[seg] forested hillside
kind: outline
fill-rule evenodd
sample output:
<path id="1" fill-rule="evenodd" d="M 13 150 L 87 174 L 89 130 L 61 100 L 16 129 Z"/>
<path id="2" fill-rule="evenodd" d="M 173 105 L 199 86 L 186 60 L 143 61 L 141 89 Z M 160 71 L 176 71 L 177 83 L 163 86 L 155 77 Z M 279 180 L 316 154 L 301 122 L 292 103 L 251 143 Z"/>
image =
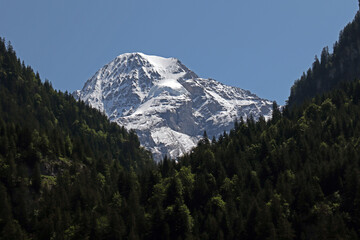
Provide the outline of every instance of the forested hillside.
<path id="1" fill-rule="evenodd" d="M 239 119 L 229 133 L 224 132 L 218 139 L 209 140 L 205 132 L 204 137 L 192 151 L 177 160 L 165 159 L 156 165 L 152 161 L 149 153 L 140 147 L 137 135 L 109 122 L 104 115 L 80 102 L 76 102 L 69 94 L 54 90 L 49 82 L 42 83 L 38 74 L 20 62 L 11 46 L 6 47 L 3 39 L 0 43 L 0 239 L 260 239 L 360 239 L 360 79 L 357 75 L 359 52 L 348 51 L 346 46 L 358 46 L 359 12 L 354 21 L 341 34 L 347 41 L 340 39 L 335 53 L 323 59 L 330 59 L 331 67 L 322 69 L 321 76 L 330 76 L 334 68 L 338 78 L 329 88 L 319 87 L 308 95 L 306 86 L 316 86 L 319 78 L 309 77 L 319 73 L 316 67 L 292 88 L 297 94 L 281 112 L 275 103 L 271 120 Z"/>
<path id="2" fill-rule="evenodd" d="M 352 22 L 350 23 L 340 32 L 339 39 L 334 45 L 333 49 L 333 53 L 329 53 L 328 47 L 325 47 L 322 51 L 320 59 L 316 56 L 312 67 L 298 79 L 292 87 L 288 102 L 289 106 L 299 105 L 303 102 L 310 99 L 318 94 L 328 91 L 338 86 L 343 81 L 353 81 L 360 78 L 360 13 L 358 12 Z"/>
<path id="3" fill-rule="evenodd" d="M 0 44 L 0 207 L 0 239 L 51 239 L 77 238 L 81 236 L 101 236 L 103 229 L 118 221 L 123 222 L 120 228 L 131 222 L 122 220 L 116 210 L 121 201 L 124 211 L 131 207 L 125 206 L 125 199 L 122 203 L 119 191 L 129 192 L 136 178 L 136 173 L 153 166 L 150 154 L 140 147 L 138 139 L 134 131 L 129 132 L 114 123 L 110 123 L 104 115 L 81 102 L 77 102 L 70 94 L 54 90 L 49 82 L 42 83 L 38 74 L 18 60 L 11 45 L 6 46 L 2 38 Z M 131 203 L 136 202 L 129 197 Z"/>
<path id="4" fill-rule="evenodd" d="M 285 109 L 283 114 L 275 111 L 272 121 L 268 122 L 262 120 L 255 122 L 250 119 L 246 122 L 240 121 L 229 134 L 225 134 L 217 141 L 209 142 L 205 138 L 193 152 L 180 160 L 179 164 L 172 166 L 177 169 L 191 169 L 193 174 L 192 192 L 188 193 L 188 184 L 179 185 L 178 195 L 183 194 L 179 201 L 184 202 L 192 214 L 193 232 L 200 239 L 357 239 L 359 234 L 360 218 L 359 206 L 360 198 L 360 123 L 360 81 L 345 84 L 342 88 L 317 98 L 303 108 L 295 111 Z M 164 210 L 169 206 L 163 201 Z"/>

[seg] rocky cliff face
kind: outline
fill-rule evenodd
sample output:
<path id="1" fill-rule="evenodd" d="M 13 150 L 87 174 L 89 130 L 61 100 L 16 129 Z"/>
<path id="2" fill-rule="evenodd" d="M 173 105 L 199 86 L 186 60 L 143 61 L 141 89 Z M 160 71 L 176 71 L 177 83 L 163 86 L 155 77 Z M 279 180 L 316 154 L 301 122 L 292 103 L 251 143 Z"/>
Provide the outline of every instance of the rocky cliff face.
<path id="1" fill-rule="evenodd" d="M 86 82 L 82 90 L 74 92 L 75 97 L 82 100 L 103 112 L 113 121 L 130 129 L 135 129 L 138 133 L 141 144 L 153 152 L 155 160 L 160 160 L 166 155 L 174 158 L 190 150 L 195 145 L 205 130 L 211 138 L 231 129 L 236 118 L 252 116 L 257 119 L 262 114 L 266 119 L 271 116 L 273 102 L 262 99 L 247 91 L 234 87 L 227 86 L 212 79 L 206 79 L 200 78 L 175 58 L 165 58 L 146 55 L 142 53 L 127 53 L 119 56 L 99 70 L 95 75 Z"/>

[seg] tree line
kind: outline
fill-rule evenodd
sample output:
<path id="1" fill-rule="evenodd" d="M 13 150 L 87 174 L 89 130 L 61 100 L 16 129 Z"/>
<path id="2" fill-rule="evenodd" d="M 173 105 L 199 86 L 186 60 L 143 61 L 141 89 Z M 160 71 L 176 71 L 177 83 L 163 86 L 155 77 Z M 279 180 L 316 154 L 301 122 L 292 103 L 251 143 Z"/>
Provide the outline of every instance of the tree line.
<path id="1" fill-rule="evenodd" d="M 348 46 L 358 46 L 359 12 L 352 23 L 346 27 L 333 54 L 323 51 L 321 62 L 316 63 L 305 77 L 294 85 L 289 102 L 282 110 L 274 102 L 272 120 L 239 119 L 230 132 L 225 132 L 218 138 L 209 139 L 206 132 L 195 148 L 177 160 L 165 157 L 158 165 L 152 161 L 150 153 L 141 147 L 135 132 L 110 122 L 102 113 L 73 98 L 69 93 L 54 90 L 49 81 L 42 82 L 39 75 L 17 58 L 11 44 L 6 45 L 3 38 L 0 42 L 0 239 L 351 239 L 360 239 L 360 79 L 356 73 L 358 57 Z M 307 95 L 307 89 L 300 86 L 318 86 L 318 78 L 323 80 L 313 93 Z M 327 83 L 332 71 L 337 77 L 336 83 Z"/>

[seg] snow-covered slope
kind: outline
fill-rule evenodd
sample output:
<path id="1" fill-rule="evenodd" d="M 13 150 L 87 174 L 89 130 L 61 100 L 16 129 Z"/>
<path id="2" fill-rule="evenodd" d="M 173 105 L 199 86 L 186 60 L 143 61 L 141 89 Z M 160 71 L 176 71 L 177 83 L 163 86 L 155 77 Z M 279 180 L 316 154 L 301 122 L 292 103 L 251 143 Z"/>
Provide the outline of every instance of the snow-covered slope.
<path id="1" fill-rule="evenodd" d="M 128 129 L 135 129 L 139 136 L 140 142 L 154 154 L 154 159 L 159 160 L 166 154 L 172 157 L 176 157 L 190 150 L 201 137 L 205 129 L 211 138 L 231 129 L 236 118 L 252 116 L 257 119 L 261 114 L 269 119 L 272 109 L 272 102 L 262 99 L 247 91 L 234 87 L 227 86 L 212 79 L 206 79 L 200 78 L 177 59 L 146 55 L 142 53 L 127 53 L 119 56 L 99 70 L 95 75 L 86 82 L 82 90 L 74 92 L 75 97 L 82 100 L 106 114 L 110 120 L 124 126 Z"/>

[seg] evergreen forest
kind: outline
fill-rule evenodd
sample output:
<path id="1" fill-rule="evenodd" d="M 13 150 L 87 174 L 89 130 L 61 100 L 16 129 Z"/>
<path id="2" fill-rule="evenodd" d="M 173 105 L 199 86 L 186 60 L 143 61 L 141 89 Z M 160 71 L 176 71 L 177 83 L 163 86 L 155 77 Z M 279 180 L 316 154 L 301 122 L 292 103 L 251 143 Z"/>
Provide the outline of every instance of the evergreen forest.
<path id="1" fill-rule="evenodd" d="M 0 39 L 0 240 L 17 239 L 174 239 L 300 239 L 360 239 L 360 12 L 354 18 L 341 33 L 332 53 L 325 47 L 320 60 L 316 57 L 313 66 L 293 85 L 287 105 L 281 108 L 274 102 L 271 120 L 238 119 L 231 132 L 224 132 L 218 139 L 208 137 L 205 131 L 203 138 L 192 151 L 175 160 L 165 157 L 159 164 L 153 161 L 150 153 L 141 147 L 136 133 L 109 121 L 102 113 L 73 98 L 69 93 L 55 90 L 49 81 L 42 81 L 37 73 L 18 58 L 11 44 Z"/>

